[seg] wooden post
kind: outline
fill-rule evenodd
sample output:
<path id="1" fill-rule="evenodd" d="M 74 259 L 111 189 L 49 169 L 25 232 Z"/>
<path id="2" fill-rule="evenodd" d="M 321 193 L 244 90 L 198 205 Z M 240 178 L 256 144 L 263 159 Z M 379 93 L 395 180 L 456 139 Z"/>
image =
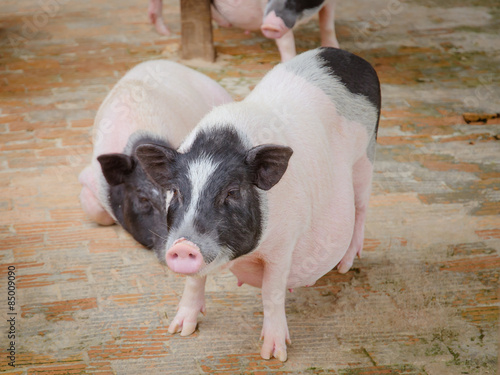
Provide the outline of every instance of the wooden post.
<path id="1" fill-rule="evenodd" d="M 181 55 L 183 59 L 200 58 L 212 62 L 215 60 L 215 50 L 213 44 L 213 39 L 211 17 L 210 0 L 181 0 Z"/>

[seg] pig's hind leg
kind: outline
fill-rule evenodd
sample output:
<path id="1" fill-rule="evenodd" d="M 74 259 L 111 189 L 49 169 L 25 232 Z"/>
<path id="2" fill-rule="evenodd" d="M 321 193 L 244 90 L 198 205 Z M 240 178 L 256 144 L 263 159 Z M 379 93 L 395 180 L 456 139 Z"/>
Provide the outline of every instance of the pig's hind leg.
<path id="1" fill-rule="evenodd" d="M 329 0 L 323 7 L 319 12 L 319 19 L 321 38 L 321 45 L 324 47 L 332 47 L 339 48 L 339 44 L 336 37 L 334 22 L 335 8 L 335 0 Z"/>
<path id="2" fill-rule="evenodd" d="M 353 234 L 350 244 L 346 253 L 337 266 L 339 273 L 346 273 L 352 266 L 355 256 L 357 255 L 361 257 L 364 239 L 364 227 L 369 198 L 371 191 L 371 185 L 373 170 L 373 165 L 366 155 L 364 156 L 356 162 L 353 168 L 353 182 L 355 205 L 355 220 Z"/>

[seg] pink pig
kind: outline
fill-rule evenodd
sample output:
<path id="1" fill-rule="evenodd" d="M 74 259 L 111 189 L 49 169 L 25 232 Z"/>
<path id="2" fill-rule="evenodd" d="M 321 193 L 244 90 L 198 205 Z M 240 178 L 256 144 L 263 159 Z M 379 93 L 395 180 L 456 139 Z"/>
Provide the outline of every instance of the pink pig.
<path id="1" fill-rule="evenodd" d="M 239 284 L 245 283 L 261 288 L 264 313 L 261 356 L 266 359 L 273 356 L 285 362 L 290 339 L 285 312 L 286 289 L 314 284 L 319 278 L 337 266 L 340 272 L 347 272 L 352 265 L 354 257 L 362 251 L 365 219 L 370 193 L 376 137 L 380 111 L 380 88 L 376 72 L 366 61 L 348 52 L 334 48 L 320 48 L 302 54 L 284 64 L 280 64 L 267 74 L 246 99 L 218 107 L 205 116 L 177 150 L 170 147 L 142 144 L 135 152 L 146 173 L 166 190 L 166 220 L 169 230 L 164 246 L 157 254 L 171 270 L 188 276 L 178 311 L 168 328 L 170 333 L 181 332 L 181 336 L 190 335 L 196 329 L 198 312 L 205 312 L 204 288 L 207 274 L 226 264 L 236 276 Z"/>
<path id="2" fill-rule="evenodd" d="M 80 196 L 82 208 L 91 219 L 102 225 L 109 225 L 117 221 L 140 242 L 147 247 L 154 247 L 153 234 L 146 228 L 148 216 L 154 221 L 153 212 L 164 209 L 164 196 L 157 187 L 147 184 L 148 180 L 137 162 L 133 153 L 135 146 L 145 140 L 158 142 L 176 147 L 193 128 L 199 120 L 215 106 L 232 101 L 228 93 L 218 84 L 206 76 L 182 65 L 164 60 L 155 60 L 142 63 L 130 70 L 113 88 L 99 108 L 94 122 L 93 135 L 94 148 L 91 163 L 80 173 L 79 180 L 83 187 Z M 136 212 L 139 203 L 144 206 L 140 212 Z M 139 213 L 142 215 L 140 220 L 135 219 Z M 138 200 L 136 205 L 126 204 Z"/>

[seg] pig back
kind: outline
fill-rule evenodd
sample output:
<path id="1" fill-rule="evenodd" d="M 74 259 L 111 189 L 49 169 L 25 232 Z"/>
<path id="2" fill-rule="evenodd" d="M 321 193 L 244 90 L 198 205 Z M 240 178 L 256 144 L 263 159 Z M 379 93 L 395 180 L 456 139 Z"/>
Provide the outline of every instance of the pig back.
<path id="1" fill-rule="evenodd" d="M 289 287 L 312 284 L 341 260 L 347 250 L 352 237 L 354 225 L 354 201 L 352 169 L 357 160 L 366 156 L 373 162 L 376 133 L 380 109 L 380 91 L 376 74 L 367 62 L 354 61 L 360 65 L 352 71 L 345 72 L 336 68 L 336 64 L 343 64 L 341 57 L 357 60 L 344 50 L 337 52 L 322 48 L 305 53 L 284 64 L 280 64 L 263 79 L 244 102 L 244 112 L 252 113 L 252 118 L 244 126 L 252 144 L 275 143 L 291 147 L 294 152 L 282 180 L 267 193 L 268 215 L 267 226 L 257 253 L 269 259 L 287 258 L 283 253 L 293 247 L 293 256 L 289 278 Z"/>
<path id="2" fill-rule="evenodd" d="M 99 109 L 94 122 L 93 140 L 94 144 L 94 156 L 106 153 L 123 151 L 131 134 L 138 131 L 162 137 L 176 148 L 182 140 L 192 129 L 201 118 L 215 106 L 232 101 L 228 93 L 214 81 L 204 75 L 182 65 L 164 60 L 154 60 L 137 65 L 132 69 L 118 82 L 105 99 Z"/>
<path id="3" fill-rule="evenodd" d="M 216 82 L 204 75 L 180 64 L 164 60 L 155 60 L 139 64 L 128 72 L 115 86 L 105 99 L 99 109 L 94 122 L 93 137 L 94 148 L 91 166 L 97 184 L 95 194 L 103 207 L 113 216 L 108 200 L 108 186 L 96 157 L 106 153 L 131 153 L 129 139 L 136 141 L 142 137 L 156 138 L 177 147 L 203 116 L 215 106 L 232 101 L 228 93 Z"/>

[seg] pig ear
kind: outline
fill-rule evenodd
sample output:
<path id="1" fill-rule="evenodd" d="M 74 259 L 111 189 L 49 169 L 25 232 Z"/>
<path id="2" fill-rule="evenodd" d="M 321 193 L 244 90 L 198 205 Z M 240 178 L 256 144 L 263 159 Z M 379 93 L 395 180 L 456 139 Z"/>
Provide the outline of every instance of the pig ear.
<path id="1" fill-rule="evenodd" d="M 172 177 L 172 165 L 175 161 L 178 153 L 173 149 L 159 145 L 151 144 L 144 144 L 137 147 L 135 152 L 140 164 L 153 181 L 157 182 L 161 186 L 166 186 Z"/>
<path id="2" fill-rule="evenodd" d="M 102 172 L 107 182 L 112 186 L 118 185 L 123 183 L 128 175 L 132 173 L 135 169 L 136 163 L 130 156 L 123 154 L 115 153 L 117 154 L 104 154 L 97 157 L 97 159 L 101 165 Z"/>
<path id="3" fill-rule="evenodd" d="M 246 162 L 251 168 L 254 175 L 254 179 L 253 183 L 262 190 L 268 190 L 276 184 L 281 179 L 287 168 L 289 159 L 294 151 L 289 147 L 267 144 L 269 145 L 259 145 L 249 150 L 246 157 Z"/>

